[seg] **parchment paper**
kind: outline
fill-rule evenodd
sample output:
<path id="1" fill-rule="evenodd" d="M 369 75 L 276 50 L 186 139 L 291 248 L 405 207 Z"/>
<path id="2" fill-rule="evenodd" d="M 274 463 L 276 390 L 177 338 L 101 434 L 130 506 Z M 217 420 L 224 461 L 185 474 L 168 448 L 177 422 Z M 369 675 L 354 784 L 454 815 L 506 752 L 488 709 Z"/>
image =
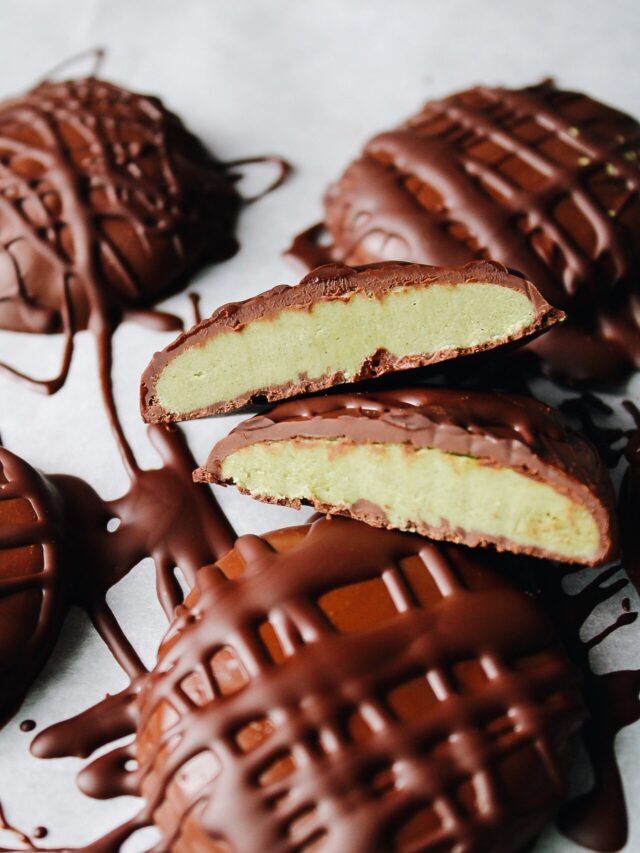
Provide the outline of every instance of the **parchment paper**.
<path id="1" fill-rule="evenodd" d="M 133 89 L 159 94 L 223 160 L 271 152 L 290 158 L 297 170 L 285 187 L 242 213 L 239 231 L 242 249 L 232 260 L 205 271 L 195 282 L 205 316 L 223 302 L 245 298 L 281 282 L 295 283 L 298 274 L 279 255 L 295 232 L 319 219 L 321 193 L 371 134 L 409 116 L 425 100 L 477 82 L 520 86 L 552 74 L 564 86 L 582 89 L 640 116 L 639 60 L 640 6 L 633 0 L 523 0 L 429 0 L 253 0 L 40 0 L 0 1 L 0 97 L 27 89 L 58 61 L 90 46 L 103 45 L 109 49 L 104 75 Z M 28 756 L 29 735 L 19 731 L 19 721 L 31 717 L 41 727 L 75 713 L 124 685 L 126 680 L 83 615 L 73 611 L 49 663 L 16 717 L 0 734 L 0 800 L 10 821 L 29 832 L 39 824 L 49 828 L 48 845 L 88 842 L 137 810 L 136 799 L 97 802 L 81 795 L 72 782 L 83 762 L 73 759 L 42 761 Z M 117 496 L 127 487 L 100 403 L 92 338 L 86 332 L 78 336 L 70 380 L 54 398 L 42 398 L 0 376 L 0 431 L 5 445 L 44 470 L 82 475 L 106 497 Z M 138 413 L 138 379 L 152 352 L 166 344 L 172 336 L 125 324 L 115 339 L 115 385 L 122 419 L 141 463 L 157 465 Z M 166 625 L 154 594 L 152 565 L 146 560 L 110 594 L 110 602 L 149 666 Z M 61 339 L 0 333 L 0 358 L 39 373 L 55 373 L 61 352 Z M 259 532 L 304 520 L 308 514 L 262 505 L 223 489 L 218 496 L 239 532 Z M 625 730 L 617 741 L 633 829 L 627 850 L 640 850 L 640 725 Z M 639 666 L 639 630 L 633 625 L 617 632 L 594 653 L 598 670 Z M 203 461 L 212 443 L 239 421 L 231 417 L 188 424 L 186 430 L 196 458 Z M 585 630 L 592 636 L 617 614 L 623 593 L 595 614 Z M 536 849 L 545 852 L 578 850 L 551 829 Z M 192 322 L 188 298 L 182 293 L 165 305 Z M 145 850 L 153 838 L 147 832 L 130 840 L 128 852 Z M 270 176 L 254 174 L 255 183 Z"/>

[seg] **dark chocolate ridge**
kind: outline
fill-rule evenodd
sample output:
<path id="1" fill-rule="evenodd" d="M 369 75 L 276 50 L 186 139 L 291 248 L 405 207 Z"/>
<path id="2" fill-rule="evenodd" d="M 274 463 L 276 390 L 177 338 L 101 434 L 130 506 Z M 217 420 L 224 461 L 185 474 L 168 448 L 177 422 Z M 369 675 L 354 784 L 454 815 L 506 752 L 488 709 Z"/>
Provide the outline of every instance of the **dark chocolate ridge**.
<path id="1" fill-rule="evenodd" d="M 5 558 L 0 565 L 0 610 L 3 614 L 0 629 L 0 727 L 4 724 L 18 708 L 32 683 L 43 667 L 55 642 L 69 603 L 69 580 L 66 563 L 67 553 L 63 519 L 64 514 L 63 497 L 54 484 L 16 455 L 0 445 L 0 509 L 5 501 L 25 501 L 33 517 L 30 521 L 6 523 L 0 517 L 0 556 Z M 31 630 L 20 648 L 16 646 L 12 626 L 19 632 L 24 632 L 25 622 L 31 623 Z"/>
<path id="2" fill-rule="evenodd" d="M 393 288 L 405 285 L 458 284 L 480 282 L 494 284 L 524 293 L 533 306 L 535 317 L 531 325 L 514 335 L 505 337 L 503 342 L 507 343 L 536 335 L 564 319 L 564 313 L 550 306 L 532 283 L 498 264 L 487 261 L 473 261 L 458 267 L 439 267 L 391 262 L 352 267 L 336 264 L 329 264 L 312 271 L 295 286 L 280 285 L 246 301 L 223 305 L 211 316 L 181 335 L 161 352 L 156 353 L 143 374 L 141 382 L 141 407 L 143 418 L 149 422 L 170 422 L 237 410 L 256 398 L 273 401 L 300 394 L 324 389 L 345 381 L 341 373 L 329 374 L 314 380 L 301 376 L 298 380 L 275 387 L 255 389 L 232 400 L 196 410 L 179 416 L 165 410 L 155 395 L 156 382 L 164 367 L 177 355 L 226 331 L 239 330 L 252 321 L 275 316 L 281 311 L 295 309 L 308 310 L 319 301 L 338 300 L 347 295 L 365 291 L 380 297 Z M 496 348 L 500 343 L 489 342 L 475 347 L 446 350 L 429 358 L 419 355 L 400 357 L 382 350 L 375 354 L 350 381 L 376 377 L 388 372 L 424 366 L 463 355 Z"/>
<path id="3" fill-rule="evenodd" d="M 333 728 L 345 704 L 350 711 L 364 701 L 381 709 L 386 690 L 419 673 L 425 659 L 442 676 L 443 702 L 415 720 L 389 720 L 364 744 L 342 736 L 328 757 L 318 751 L 285 781 L 294 798 L 299 784 L 306 803 L 316 804 L 318 791 L 322 793 L 321 827 L 326 827 L 327 849 L 365 851 L 388 849 L 396 828 L 408 816 L 402 800 L 431 803 L 442 786 L 456 784 L 459 755 L 448 736 L 458 730 L 474 732 L 474 747 L 465 755 L 463 775 L 483 766 L 489 788 L 493 790 L 494 750 L 484 748 L 487 720 L 514 707 L 528 710 L 517 715 L 520 732 L 542 758 L 547 770 L 543 811 L 549 817 L 553 799 L 562 797 L 565 742 L 582 717 L 577 674 L 556 646 L 544 613 L 532 598 L 511 586 L 504 575 L 492 574 L 488 556 L 403 534 L 377 530 L 345 519 L 334 519 L 279 533 L 302 535 L 302 541 L 286 552 L 275 549 L 278 533 L 240 538 L 235 549 L 246 569 L 231 581 L 219 567 L 205 567 L 198 575 L 197 590 L 179 612 L 159 654 L 158 664 L 145 683 L 139 697 L 138 761 L 150 812 L 161 817 L 165 845 L 195 843 L 194 820 L 199 839 L 222 838 L 236 849 L 292 851 L 300 846 L 281 831 L 287 816 L 258 806 L 270 792 L 282 790 L 282 781 L 259 788 L 256 780 L 261 769 L 293 744 L 308 743 L 315 729 Z M 463 821 L 453 820 L 434 839 L 433 848 L 460 840 L 475 841 L 479 849 L 518 850 L 542 828 L 545 818 L 538 807 L 521 815 L 519 796 L 515 808 L 495 807 L 504 797 L 497 791 L 480 817 L 466 811 Z M 391 575 L 396 582 L 399 615 L 352 633 L 336 632 L 319 611 L 318 598 L 333 588 Z M 216 697 L 197 706 L 186 701 L 182 684 L 193 673 L 208 679 L 212 651 L 229 645 L 250 674 L 250 683 L 234 694 Z M 417 774 L 390 799 L 358 794 L 369 762 L 394 761 L 401 753 L 404 765 L 430 766 L 434 744 L 443 746 L 433 774 Z M 220 773 L 183 802 L 172 803 L 171 781 L 202 749 L 225 755 Z M 457 662 L 479 654 L 495 663 L 494 679 L 480 693 L 449 691 L 448 670 Z M 419 557 L 438 591 L 428 603 L 415 602 L 396 564 L 407 557 Z M 229 751 L 228 742 L 247 721 L 272 714 L 276 732 L 249 752 Z M 255 637 L 257 625 L 273 616 L 277 635 L 287 637 L 285 660 L 274 666 L 262 641 Z M 520 655 L 540 654 L 545 661 L 529 672 L 514 665 Z M 177 711 L 173 719 L 157 726 L 154 713 L 164 703 Z M 356 793 L 352 808 L 342 808 L 346 791 Z M 469 582 L 468 571 L 478 572 L 488 584 Z M 511 834 L 503 824 L 514 820 Z M 517 781 L 527 788 L 526 776 Z"/>
<path id="4" fill-rule="evenodd" d="M 299 437 L 345 438 L 356 443 L 402 443 L 416 447 L 433 447 L 444 451 L 484 459 L 487 464 L 509 467 L 531 478 L 547 482 L 558 491 L 586 506 L 593 516 L 600 532 L 601 549 L 588 564 L 599 565 L 614 557 L 619 547 L 613 488 L 608 474 L 596 450 L 586 438 L 572 430 L 555 410 L 532 398 L 511 396 L 493 393 L 424 387 L 378 393 L 333 395 L 288 402 L 242 423 L 214 446 L 205 465 L 193 473 L 196 480 L 227 485 L 221 473 L 221 461 L 240 447 L 263 441 L 275 441 Z M 482 535 L 449 530 L 418 527 L 419 532 L 469 544 L 485 544 Z M 530 554 L 566 561 L 565 557 L 504 541 L 495 545 Z M 363 513 L 351 508 L 337 508 L 373 524 L 381 524 L 380 513 Z M 312 503 L 320 511 L 336 511 L 335 507 Z M 253 495 L 262 501 L 269 498 Z"/>
<path id="5" fill-rule="evenodd" d="M 640 125 L 634 118 L 582 94 L 558 90 L 550 79 L 519 90 L 481 86 L 426 103 L 418 113 L 392 131 L 376 135 L 324 195 L 325 222 L 298 236 L 288 253 L 307 266 L 323 258 L 355 264 L 392 257 L 413 262 L 459 263 L 474 257 L 491 257 L 528 275 L 551 303 L 567 311 L 568 322 L 533 348 L 548 375 L 578 381 L 616 382 L 640 364 L 640 335 L 632 307 L 640 270 Z M 331 245 L 318 242 L 323 227 Z"/>

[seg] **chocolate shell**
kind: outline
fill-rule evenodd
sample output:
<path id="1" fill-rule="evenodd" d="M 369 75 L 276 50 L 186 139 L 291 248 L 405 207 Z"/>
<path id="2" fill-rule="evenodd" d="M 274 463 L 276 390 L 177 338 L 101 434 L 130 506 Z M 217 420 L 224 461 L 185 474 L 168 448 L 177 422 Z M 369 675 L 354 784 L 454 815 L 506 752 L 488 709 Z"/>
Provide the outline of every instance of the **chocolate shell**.
<path id="1" fill-rule="evenodd" d="M 0 448 L 0 725 L 6 722 L 17 709 L 31 684 L 41 669 L 51 651 L 66 611 L 67 601 L 62 544 L 61 521 L 63 514 L 61 497 L 52 483 L 8 450 Z"/>
<path id="2" fill-rule="evenodd" d="M 420 537 L 375 529 L 348 519 L 323 519 L 311 525 L 239 539 L 234 549 L 216 565 L 201 569 L 196 588 L 178 613 L 138 701 L 140 719 L 135 751 L 148 811 L 163 834 L 163 850 L 185 851 L 389 851 L 469 849 L 505 853 L 524 849 L 552 817 L 563 796 L 567 742 L 584 717 L 577 670 L 567 661 L 535 600 L 492 569 L 488 554 L 430 542 Z"/>
<path id="3" fill-rule="evenodd" d="M 232 411 L 249 403 L 281 400 L 303 393 L 431 364 L 490 349 L 538 334 L 564 317 L 541 297 L 533 284 L 495 264 L 483 261 L 454 268 L 390 263 L 354 268 L 334 264 L 315 270 L 294 287 L 280 286 L 247 301 L 225 305 L 155 356 L 142 377 L 141 400 L 143 417 L 150 422 L 167 422 Z"/>
<path id="4" fill-rule="evenodd" d="M 424 263 L 461 263 L 474 258 L 491 258 L 528 276 L 550 303 L 567 312 L 568 322 L 532 345 L 548 372 L 566 379 L 615 381 L 640 364 L 640 335 L 636 305 L 640 285 L 640 125 L 633 118 L 581 94 L 558 90 L 550 80 L 520 91 L 482 86 L 427 103 L 419 113 L 395 130 L 375 136 L 325 195 L 325 226 L 333 245 L 328 250 L 317 242 L 318 227 L 296 239 L 290 252 L 312 266 L 330 259 L 355 264 L 393 259 Z"/>
<path id="5" fill-rule="evenodd" d="M 233 230 L 240 199 L 223 167 L 157 98 L 139 95 L 94 77 L 64 82 L 46 82 L 22 96 L 0 103 L 0 328 L 30 332 L 49 332 L 86 328 L 91 316 L 112 322 L 123 310 L 148 306 L 179 287 L 184 277 L 203 261 L 225 259 L 237 250 Z"/>
<path id="6" fill-rule="evenodd" d="M 581 564 L 599 565 L 613 558 L 618 550 L 613 491 L 609 476 L 595 448 L 585 438 L 571 429 L 556 411 L 531 398 L 479 392 L 425 387 L 376 393 L 358 393 L 310 398 L 281 404 L 265 414 L 243 422 L 215 445 L 205 465 L 194 473 L 195 480 L 234 486 L 260 500 L 292 506 L 310 504 L 322 511 L 345 514 L 377 526 L 415 531 L 433 538 L 476 546 L 493 545 L 499 549 Z"/>

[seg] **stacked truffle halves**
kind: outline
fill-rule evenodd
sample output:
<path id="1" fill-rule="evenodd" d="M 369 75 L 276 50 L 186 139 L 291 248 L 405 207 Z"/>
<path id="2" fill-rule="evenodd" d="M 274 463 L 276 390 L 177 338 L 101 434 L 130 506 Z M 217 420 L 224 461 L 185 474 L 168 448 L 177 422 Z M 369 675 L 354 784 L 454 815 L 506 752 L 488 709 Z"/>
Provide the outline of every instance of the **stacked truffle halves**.
<path id="1" fill-rule="evenodd" d="M 142 381 L 142 409 L 146 421 L 165 422 L 235 411 L 251 403 L 278 402 L 275 407 L 244 422 L 215 445 L 206 463 L 194 473 L 197 480 L 234 486 L 260 500 L 297 507 L 305 503 L 324 513 L 346 515 L 377 527 L 416 532 L 429 538 L 596 566 L 612 558 L 616 548 L 613 493 L 607 472 L 593 446 L 564 422 L 558 412 L 530 397 L 428 385 L 413 371 L 406 386 L 402 372 L 498 348 L 508 371 L 513 343 L 535 337 L 564 319 L 563 313 L 549 305 L 532 283 L 487 260 L 449 268 L 388 262 L 362 267 L 331 265 L 318 268 L 293 287 L 281 286 L 242 303 L 225 305 L 153 358 Z M 392 389 L 369 380 L 366 389 L 334 394 L 335 386 L 393 375 Z M 332 389 L 319 397 L 298 395 Z"/>
<path id="2" fill-rule="evenodd" d="M 557 643 L 541 608 L 509 580 L 496 549 L 592 566 L 606 562 L 616 550 L 612 486 L 596 450 L 552 409 L 532 398 L 425 384 L 406 370 L 490 350 L 508 366 L 514 343 L 542 333 L 563 319 L 530 282 L 493 263 L 483 261 L 447 268 L 395 263 L 319 267 L 295 287 L 278 287 L 246 302 L 224 306 L 154 357 L 142 380 L 142 410 L 147 421 L 169 422 L 238 410 L 248 404 L 279 401 L 272 409 L 246 420 L 216 444 L 194 479 L 236 487 L 260 500 L 297 507 L 306 503 L 334 517 L 264 536 L 244 536 L 215 568 L 205 567 L 159 654 L 159 665 L 140 697 L 143 717 L 153 721 L 138 733 L 138 761 L 143 767 L 157 754 L 156 739 L 182 738 L 186 756 L 207 750 L 217 756 L 240 751 L 243 757 L 193 770 L 180 764 L 181 791 L 169 784 L 175 770 L 161 758 L 149 778 L 168 795 L 153 817 L 165 836 L 186 839 L 172 850 L 325 850 L 348 851 L 469 849 L 516 851 L 530 843 L 563 801 L 568 741 L 584 718 L 579 676 Z M 161 698 L 180 694 L 180 679 L 208 669 L 216 689 L 194 688 L 198 715 L 166 713 Z M 366 378 L 368 391 L 334 388 Z"/>

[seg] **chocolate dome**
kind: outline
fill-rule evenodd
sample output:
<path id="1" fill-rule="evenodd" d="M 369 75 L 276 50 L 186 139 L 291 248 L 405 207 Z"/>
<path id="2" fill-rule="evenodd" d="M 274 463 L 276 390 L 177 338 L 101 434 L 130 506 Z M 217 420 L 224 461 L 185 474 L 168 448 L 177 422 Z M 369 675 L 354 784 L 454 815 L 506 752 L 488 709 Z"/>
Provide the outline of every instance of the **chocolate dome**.
<path id="1" fill-rule="evenodd" d="M 55 641 L 65 610 L 65 596 L 60 538 L 61 498 L 52 483 L 12 453 L 0 446 L 0 684 L 0 725 L 4 723 L 18 707 L 31 683 L 45 662 Z"/>
<path id="2" fill-rule="evenodd" d="M 114 320 L 126 308 L 145 307 L 167 295 L 203 260 L 222 260 L 236 251 L 233 227 L 240 200 L 229 177 L 184 125 L 155 98 L 136 94 L 94 77 L 64 82 L 45 82 L 24 95 L 0 104 L 0 328 L 34 332 L 55 332 L 64 327 L 85 328 L 91 316 L 110 315 Z"/>
<path id="3" fill-rule="evenodd" d="M 569 321 L 531 344 L 551 373 L 573 379 L 614 380 L 640 364 L 640 335 L 637 306 L 640 284 L 640 125 L 634 119 L 583 94 L 562 91 L 549 82 L 521 90 L 479 87 L 431 102 L 399 128 L 374 137 L 325 196 L 325 225 L 333 244 L 329 249 L 330 259 L 356 264 L 385 260 L 403 260 L 433 264 L 459 264 L 475 258 L 493 259 L 526 275 L 552 305 L 567 311 Z M 291 254 L 312 258 L 312 265 L 326 259 L 326 250 L 314 243 L 313 230 L 295 242 Z"/>
<path id="4" fill-rule="evenodd" d="M 577 674 L 555 643 L 549 625 L 534 601 L 492 569 L 487 557 L 459 547 L 441 545 L 414 535 L 378 530 L 347 519 L 322 519 L 311 525 L 275 532 L 263 538 L 245 535 L 217 565 L 201 569 L 196 588 L 179 612 L 140 695 L 136 755 L 148 812 L 172 851 L 344 851 L 480 849 L 484 852 L 523 849 L 551 817 L 562 798 L 566 744 L 583 717 Z"/>

